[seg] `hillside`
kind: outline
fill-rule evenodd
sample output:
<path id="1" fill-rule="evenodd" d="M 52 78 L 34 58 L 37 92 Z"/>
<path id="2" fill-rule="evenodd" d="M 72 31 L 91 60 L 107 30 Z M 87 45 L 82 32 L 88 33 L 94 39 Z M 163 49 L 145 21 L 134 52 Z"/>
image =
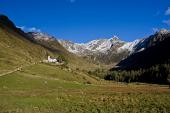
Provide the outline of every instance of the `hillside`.
<path id="1" fill-rule="evenodd" d="M 93 113 L 91 112 L 97 113 L 104 112 L 102 113 L 125 112 L 146 112 L 150 113 L 157 112 L 169 112 L 170 108 L 170 91 L 167 86 L 163 86 L 147 84 L 129 84 L 129 85 L 121 83 L 105 82 L 104 81 L 99 84 L 94 84 L 93 79 L 90 79 L 85 76 L 81 76 L 74 74 L 69 74 L 69 71 L 62 70 L 58 67 L 42 64 L 37 64 L 32 66 L 26 67 L 19 71 L 0 77 L 0 112 L 5 113 L 15 112 L 18 113 L 47 113 L 45 112 L 54 113 Z"/>
<path id="2" fill-rule="evenodd" d="M 130 53 L 128 52 L 122 51 L 118 51 L 118 48 L 125 44 L 125 42 L 120 40 L 118 37 L 115 36 L 109 39 L 101 39 L 93 40 L 87 43 L 75 43 L 70 41 L 60 40 L 59 41 L 60 44 L 64 47 L 70 52 L 79 56 L 84 57 L 84 58 L 89 60 L 96 64 L 100 64 L 107 65 L 113 64 L 120 61 L 120 60 L 125 57 Z"/>
<path id="3" fill-rule="evenodd" d="M 76 55 L 68 51 L 59 43 L 58 39 L 54 37 L 44 33 L 38 32 L 28 32 L 27 35 L 38 44 L 47 49 L 53 53 L 57 54 L 56 55 L 56 56 L 60 56 L 64 59 L 67 64 L 68 67 L 74 70 L 78 70 L 76 69 L 87 71 L 93 69 L 98 68 L 100 67 L 95 64 L 91 63 L 90 60 L 85 59 L 82 57 Z"/>
<path id="4" fill-rule="evenodd" d="M 15 69 L 24 65 L 28 65 L 32 63 L 38 62 L 46 58 L 47 54 L 52 54 L 51 52 L 38 45 L 34 43 L 29 39 L 28 39 L 26 34 L 24 32 L 17 28 L 15 26 L 6 16 L 2 15 L 0 17 L 0 55 L 0 66 L 1 68 L 0 73 L 2 73 L 10 70 Z"/>
<path id="5" fill-rule="evenodd" d="M 101 39 L 93 40 L 87 43 L 75 43 L 70 41 L 60 40 L 59 41 L 60 44 L 64 47 L 70 52 L 74 54 L 85 58 L 92 61 L 97 64 L 103 64 L 107 65 L 111 64 L 118 63 L 123 59 L 124 59 L 136 53 L 143 51 L 148 48 L 149 48 L 154 45 L 165 39 L 163 38 L 159 38 L 163 35 L 165 35 L 169 33 L 169 31 L 164 29 L 162 29 L 156 34 L 160 36 L 152 35 L 150 36 L 145 38 L 139 39 L 137 39 L 131 42 L 128 42 L 120 40 L 119 38 L 115 36 L 111 38 L 107 39 Z"/>
<path id="6" fill-rule="evenodd" d="M 120 68 L 121 69 L 132 69 L 147 68 L 157 64 L 165 63 L 169 61 L 170 57 L 170 53 L 168 51 L 170 48 L 170 31 L 166 31 L 166 32 L 161 31 L 151 36 L 147 39 L 146 49 L 143 51 L 135 53 L 131 55 L 125 59 L 121 61 L 118 65 Z"/>
<path id="7" fill-rule="evenodd" d="M 113 80 L 127 82 L 141 82 L 154 83 L 169 84 L 170 82 L 170 54 L 168 50 L 170 49 L 170 31 L 166 30 L 162 30 L 158 32 L 146 39 L 145 40 L 146 48 L 142 50 L 132 54 L 118 64 L 117 63 L 117 67 L 112 68 L 110 72 L 105 77 L 105 79 L 109 80 Z"/>
<path id="8" fill-rule="evenodd" d="M 13 70 L 20 67 L 34 63 L 40 62 L 41 61 L 48 58 L 46 57 L 49 56 L 49 55 L 55 57 L 61 56 L 65 61 L 66 64 L 67 62 L 67 66 L 75 71 L 78 67 L 81 70 L 88 70 L 99 67 L 89 62 L 84 59 L 73 54 L 69 52 L 63 47 L 60 44 L 53 36 L 51 40 L 40 40 L 44 38 L 41 37 L 41 39 L 36 39 L 33 35 L 29 35 L 32 33 L 26 33 L 21 30 L 22 29 L 16 28 L 16 27 L 14 23 L 5 16 L 1 14 L 0 19 L 0 48 L 1 46 L 0 55 L 0 66 L 1 68 L 0 73 L 8 72 L 9 70 Z M 45 36 L 48 37 L 50 36 Z"/>
<path id="9" fill-rule="evenodd" d="M 42 33 L 37 33 L 33 32 L 29 33 L 25 33 L 20 29 L 16 28 L 14 24 L 5 16 L 1 15 L 0 18 L 0 86 L 0 113 L 93 113 L 107 113 L 120 112 L 124 113 L 129 112 L 147 112 L 149 113 L 170 112 L 170 91 L 167 85 L 157 85 L 134 83 L 136 84 L 129 84 L 106 81 L 97 77 L 93 75 L 99 76 L 106 72 L 102 68 L 109 68 L 102 65 L 95 65 L 89 60 L 71 53 L 60 44 L 57 39 L 52 36 Z M 39 62 L 47 58 L 48 55 L 55 57 L 61 56 L 65 61 L 65 65 L 57 65 L 54 63 Z M 110 54 L 114 53 L 117 46 L 115 46 L 109 50 Z M 110 62 L 113 57 L 108 55 L 108 57 L 100 56 L 100 58 L 104 60 L 110 57 Z M 130 43 L 127 47 L 131 47 L 137 44 Z"/>

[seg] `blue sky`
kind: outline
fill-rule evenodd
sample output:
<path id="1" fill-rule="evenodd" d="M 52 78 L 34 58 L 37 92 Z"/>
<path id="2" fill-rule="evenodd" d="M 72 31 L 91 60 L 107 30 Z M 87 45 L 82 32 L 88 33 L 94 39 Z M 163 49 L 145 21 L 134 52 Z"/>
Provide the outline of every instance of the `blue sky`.
<path id="1" fill-rule="evenodd" d="M 0 0 L 0 13 L 7 15 L 10 19 L 14 21 L 16 25 L 22 27 L 26 30 L 40 31 L 56 36 L 57 38 L 74 41 L 75 42 L 87 42 L 94 39 L 105 38 L 109 38 L 115 35 L 126 41 L 131 41 L 136 39 L 145 37 L 151 34 L 156 30 L 163 28 L 170 29 L 170 0 Z"/>

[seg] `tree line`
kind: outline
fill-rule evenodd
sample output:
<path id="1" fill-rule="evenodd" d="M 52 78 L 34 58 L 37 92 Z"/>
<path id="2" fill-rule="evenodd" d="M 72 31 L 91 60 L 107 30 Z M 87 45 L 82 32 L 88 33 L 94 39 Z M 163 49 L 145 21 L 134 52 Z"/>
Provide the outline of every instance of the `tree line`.
<path id="1" fill-rule="evenodd" d="M 165 84 L 169 84 L 170 76 L 170 65 L 169 63 L 167 64 L 158 64 L 151 67 L 147 69 L 144 69 L 140 68 L 142 69 L 130 70 L 117 70 L 109 71 L 104 78 L 106 80 L 113 80 L 119 82 L 124 82 L 128 83 L 133 82 L 139 82 L 152 83 Z"/>

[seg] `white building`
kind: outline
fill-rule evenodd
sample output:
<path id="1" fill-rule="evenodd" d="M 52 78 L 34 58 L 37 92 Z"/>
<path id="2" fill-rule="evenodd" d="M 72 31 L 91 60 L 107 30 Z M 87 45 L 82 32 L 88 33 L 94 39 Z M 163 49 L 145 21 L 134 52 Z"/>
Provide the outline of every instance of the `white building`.
<path id="1" fill-rule="evenodd" d="M 49 56 L 48 57 L 48 62 L 54 63 L 59 61 L 56 59 L 54 59 Z"/>

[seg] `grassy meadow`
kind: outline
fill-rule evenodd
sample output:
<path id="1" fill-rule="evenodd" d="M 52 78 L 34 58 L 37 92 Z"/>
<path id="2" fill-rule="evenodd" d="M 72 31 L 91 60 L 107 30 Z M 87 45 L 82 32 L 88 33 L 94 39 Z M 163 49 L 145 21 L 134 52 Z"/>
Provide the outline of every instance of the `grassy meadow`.
<path id="1" fill-rule="evenodd" d="M 26 67 L 18 71 L 0 77 L 0 113 L 117 113 L 115 112 L 124 113 L 170 113 L 170 90 L 168 86 L 160 85 L 142 84 L 136 83 L 126 84 L 122 83 L 108 82 L 90 77 L 80 72 L 67 69 L 56 66 L 41 63 Z"/>

